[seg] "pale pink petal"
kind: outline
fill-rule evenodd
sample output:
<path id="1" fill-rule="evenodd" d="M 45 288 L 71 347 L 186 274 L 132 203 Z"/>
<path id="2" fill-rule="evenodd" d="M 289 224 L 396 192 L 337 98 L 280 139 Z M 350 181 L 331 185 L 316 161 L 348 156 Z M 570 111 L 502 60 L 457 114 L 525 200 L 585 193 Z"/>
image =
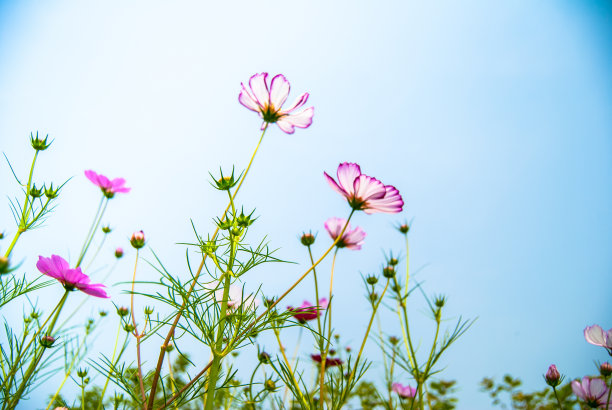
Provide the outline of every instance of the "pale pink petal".
<path id="1" fill-rule="evenodd" d="M 270 103 L 276 110 L 280 110 L 280 109 L 286 100 L 289 94 L 290 90 L 290 84 L 282 74 L 278 74 L 272 79 L 270 87 Z"/>
<path id="2" fill-rule="evenodd" d="M 249 81 L 249 85 L 254 96 L 261 106 L 265 106 L 269 104 L 269 93 L 267 83 L 267 79 L 268 73 L 260 73 L 252 76 Z"/>
<path id="3" fill-rule="evenodd" d="M 335 240 L 340 234 L 343 228 L 347 221 L 345 219 L 334 217 L 327 219 L 324 225 L 329 234 L 330 234 L 331 238 Z M 351 229 L 347 225 L 347 230 Z"/>
<path id="4" fill-rule="evenodd" d="M 587 326 L 584 330 L 584 336 L 587 342 L 594 345 L 601 346 L 606 346 L 606 339 L 604 330 L 598 325 L 594 325 L 592 326 Z"/>
<path id="5" fill-rule="evenodd" d="M 582 399 L 586 398 L 586 393 L 583 388 L 581 383 L 576 380 L 571 382 L 571 387 L 574 394 L 578 397 Z"/>
<path id="6" fill-rule="evenodd" d="M 294 126 L 288 118 L 288 116 L 284 116 L 286 117 L 281 117 L 276 123 L 280 129 L 284 132 L 288 134 L 293 134 L 295 130 Z"/>
<path id="7" fill-rule="evenodd" d="M 326 176 L 327 181 L 332 188 L 339 193 L 344 196 L 348 198 L 348 193 L 339 186 L 333 178 L 329 176 L 325 171 L 324 174 L 325 178 Z"/>
<path id="8" fill-rule="evenodd" d="M 309 97 L 309 93 L 305 93 L 300 96 L 292 103 L 290 107 L 285 110 L 282 111 L 281 114 L 288 114 L 304 105 L 307 101 Z"/>
<path id="9" fill-rule="evenodd" d="M 311 107 L 301 112 L 296 114 L 288 114 L 281 117 L 276 123 L 284 122 L 290 124 L 292 127 L 305 128 L 309 127 L 312 123 L 312 119 L 314 114 L 314 107 Z"/>
<path id="10" fill-rule="evenodd" d="M 374 178 L 361 174 L 355 179 L 353 184 L 354 190 L 354 194 L 355 198 L 363 202 L 365 202 L 371 199 L 382 199 L 385 195 L 385 186 L 381 182 Z"/>
<path id="11" fill-rule="evenodd" d="M 242 89 L 239 95 L 239 101 L 242 105 L 251 110 L 256 112 L 260 112 L 261 111 L 261 107 L 260 106 L 256 100 L 247 90 L 244 86 L 245 85 L 241 84 L 242 88 Z"/>
<path id="12" fill-rule="evenodd" d="M 379 199 L 375 199 L 367 201 L 364 210 L 365 213 L 370 214 L 378 212 L 387 213 L 397 213 L 401 212 L 404 204 L 404 202 L 399 192 L 395 187 L 389 185 L 385 187 L 385 194 L 384 198 Z"/>
<path id="13" fill-rule="evenodd" d="M 347 195 L 352 197 L 354 194 L 354 182 L 361 174 L 360 168 L 358 164 L 345 162 L 339 165 L 337 172 L 338 182 L 339 186 L 347 193 Z"/>
<path id="14" fill-rule="evenodd" d="M 588 387 L 588 390 L 592 398 L 601 398 L 606 392 L 607 394 L 607 388 L 606 384 L 602 379 L 596 378 L 592 378 Z"/>

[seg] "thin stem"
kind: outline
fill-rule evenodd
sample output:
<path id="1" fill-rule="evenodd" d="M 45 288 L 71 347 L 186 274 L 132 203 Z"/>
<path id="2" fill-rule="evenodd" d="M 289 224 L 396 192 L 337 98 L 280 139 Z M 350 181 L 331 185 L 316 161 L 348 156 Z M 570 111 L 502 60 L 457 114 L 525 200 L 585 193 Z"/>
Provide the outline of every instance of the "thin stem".
<path id="1" fill-rule="evenodd" d="M 552 386 L 552 388 L 560 410 L 563 410 L 563 408 L 560 400 L 557 393 L 556 388 L 555 386 Z M 608 404 L 609 402 L 610 394 L 608 394 Z M 607 406 L 604 407 L 607 408 Z"/>
<path id="2" fill-rule="evenodd" d="M 7 258 L 9 257 L 21 234 L 26 231 L 27 227 L 28 215 L 28 205 L 30 204 L 29 197 L 35 163 L 39 152 L 40 151 L 36 150 L 31 166 L 27 183 L 26 188 L 24 204 L 17 232 L 15 234 L 13 239 L 6 252 L 4 256 Z"/>
<path id="3" fill-rule="evenodd" d="M 100 223 L 108 203 L 108 198 L 103 195 L 102 197 L 95 216 L 87 235 L 83 246 L 76 264 L 75 268 L 80 266 L 91 243 L 94 237 L 98 227 Z"/>
<path id="4" fill-rule="evenodd" d="M 109 368 L 109 372 L 106 378 L 106 380 L 101 394 L 99 404 L 98 402 L 97 410 L 100 410 L 102 407 L 105 394 L 107 388 L 110 380 L 111 370 Z M 114 346 L 113 353 L 111 359 L 111 363 L 114 367 L 115 361 L 115 357 L 117 349 L 119 338 L 121 331 L 122 327 L 122 323 L 119 319 L 119 324 L 117 332 L 116 341 Z"/>
<path id="5" fill-rule="evenodd" d="M 175 384 L 176 384 L 174 376 L 172 369 L 172 366 L 170 357 L 170 353 L 169 351 L 167 352 L 168 358 L 168 364 L 170 380 L 171 389 L 173 396 L 176 392 L 176 389 Z M 178 407 L 176 403 L 174 403 L 174 408 L 178 410 Z"/>
<path id="6" fill-rule="evenodd" d="M 142 372 L 140 342 L 141 335 L 139 334 L 135 318 L 134 307 L 134 302 L 135 280 L 139 255 L 139 249 L 136 249 L 136 257 L 133 276 L 131 292 L 130 298 L 131 308 L 131 312 L 132 324 L 134 328 L 133 333 L 136 339 L 137 357 L 137 361 L 138 377 L 142 400 L 146 403 L 146 398 L 145 393 Z"/>
<path id="7" fill-rule="evenodd" d="M 263 318 L 294 289 L 298 286 L 301 282 L 316 266 L 322 262 L 325 258 L 334 248 L 340 240 L 346 229 L 355 210 L 352 210 L 347 219 L 346 223 L 338 236 L 331 245 L 311 267 L 288 289 L 285 292 L 248 326 L 239 334 L 237 338 L 242 337 L 250 332 L 253 327 Z M 208 364 L 195 376 L 179 390 L 179 392 L 169 399 L 161 408 L 162 409 L 166 407 L 175 400 L 185 391 L 193 385 L 202 375 L 206 373 L 213 364 L 214 360 L 208 362 Z"/>
<path id="8" fill-rule="evenodd" d="M 295 378 L 293 370 L 289 361 L 285 353 L 285 349 L 280 339 L 280 333 L 278 329 L 274 328 L 274 332 L 277 341 L 286 366 L 287 366 L 293 382 L 297 389 L 299 395 L 298 399 L 303 403 L 304 402 L 303 398 L 303 394 L 296 379 Z M 283 403 L 284 406 L 284 400 Z"/>
<path id="9" fill-rule="evenodd" d="M 163 349 L 167 347 L 182 316 L 188 301 L 198 281 L 200 275 L 205 263 L 206 255 L 203 255 L 202 260 L 195 275 L 188 291 L 184 298 L 181 306 L 176 315 L 162 346 L 153 378 L 151 388 L 149 402 L 145 409 L 153 409 L 154 397 L 161 372 L 161 369 L 165 355 Z M 251 167 L 262 141 L 268 126 L 267 122 L 263 129 L 259 140 L 253 153 L 246 169 L 232 196 L 232 200 L 227 206 L 223 215 L 225 215 L 231 206 L 231 202 L 235 199 Z M 213 241 L 218 236 L 219 228 L 217 227 L 212 237 Z"/>
<path id="10" fill-rule="evenodd" d="M 611 377 L 610 383 L 608 387 L 608 393 L 605 407 L 603 407 L 607 409 L 609 408 L 612 391 L 612 379 Z M 556 392 L 555 393 L 556 395 Z"/>
<path id="11" fill-rule="evenodd" d="M 315 285 L 315 291 L 317 310 L 317 317 L 318 335 L 319 335 L 318 339 L 319 351 L 322 352 L 323 348 L 323 343 L 321 323 L 320 315 L 321 317 L 320 304 L 317 277 L 314 260 L 311 249 L 311 246 L 308 246 L 308 250 L 311 263 L 313 274 L 314 281 Z"/>
<path id="12" fill-rule="evenodd" d="M 328 305 L 327 309 L 328 319 L 328 328 L 327 341 L 326 346 L 323 352 L 321 352 L 321 361 L 319 378 L 320 390 L 320 400 L 321 408 L 323 408 L 325 401 L 325 372 L 327 355 L 330 347 L 331 342 L 332 322 L 332 304 L 333 282 L 335 266 L 335 263 L 339 248 L 336 248 L 332 261 L 331 269 L 330 282 Z"/>

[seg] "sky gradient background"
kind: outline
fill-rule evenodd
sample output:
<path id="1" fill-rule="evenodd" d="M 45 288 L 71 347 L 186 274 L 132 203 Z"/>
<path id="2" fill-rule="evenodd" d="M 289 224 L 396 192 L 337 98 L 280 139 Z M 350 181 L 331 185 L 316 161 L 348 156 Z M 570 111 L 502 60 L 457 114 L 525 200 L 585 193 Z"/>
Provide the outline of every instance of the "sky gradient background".
<path id="1" fill-rule="evenodd" d="M 89 272 L 95 280 L 112 261 L 113 246 L 127 247 L 131 231 L 144 229 L 150 245 L 176 274 L 185 275 L 184 246 L 175 243 L 192 241 L 190 217 L 203 235 L 211 231 L 211 219 L 225 207 L 225 197 L 209 187 L 208 171 L 245 167 L 259 136 L 260 119 L 237 102 L 240 83 L 260 71 L 285 74 L 293 87 L 290 99 L 308 90 L 316 112 L 312 127 L 288 136 L 272 125 L 238 200 L 260 216 L 250 238 L 267 236 L 281 257 L 302 265 L 276 265 L 248 275 L 247 287 L 255 290 L 260 283 L 267 294 L 281 293 L 299 276 L 308 256 L 296 238 L 306 229 L 320 232 L 315 247 L 320 252 L 330 243 L 322 225 L 328 217 L 348 215 L 348 205 L 324 182 L 322 171 L 333 172 L 342 161 L 360 162 L 362 171 L 398 188 L 405 199 L 405 211 L 399 215 L 356 215 L 353 221 L 369 234 L 362 252 L 341 251 L 338 259 L 334 317 L 344 341 L 357 348 L 369 313 L 358 274 L 378 271 L 384 250 L 403 251 L 401 237 L 392 227 L 398 222 L 411 219 L 411 263 L 428 293 L 448 295 L 448 318 L 478 318 L 475 326 L 446 353 L 443 377 L 459 380 L 459 409 L 488 409 L 490 400 L 477 387 L 482 377 L 510 373 L 523 379 L 529 389 L 543 389 L 542 375 L 552 362 L 571 379 L 594 373 L 593 360 L 607 360 L 607 353 L 585 342 L 581 330 L 594 323 L 611 328 L 612 166 L 612 12 L 609 2 L 531 1 L 477 2 L 356 2 L 342 1 L 186 2 L 0 2 L 0 147 L 21 175 L 27 172 L 32 156 L 27 137 L 34 130 L 56 139 L 41 158 L 34 181 L 55 183 L 74 176 L 62 193 L 60 206 L 44 228 L 26 235 L 14 251 L 25 271 L 34 274 L 36 256 L 54 253 L 75 259 L 100 197 L 82 172 L 91 168 L 111 177 L 124 176 L 133 190 L 112 200 L 105 220 L 115 228 L 104 257 Z M 433 335 L 422 299 L 412 301 L 415 334 L 425 347 Z M 131 274 L 134 252 L 127 252 L 108 284 L 125 280 Z M 18 192 L 7 165 L 0 165 L 0 194 L 13 196 Z M 14 230 L 7 202 L 0 209 L 0 226 L 10 238 Z M 307 280 L 286 304 L 312 299 L 312 284 Z M 389 334 L 400 334 L 391 312 L 383 313 L 383 325 Z M 52 304 L 63 290 L 59 286 L 38 299 L 40 305 Z M 119 286 L 110 290 L 118 304 L 128 302 Z M 366 349 L 373 360 L 381 357 L 373 340 Z M 4 311 L 21 316 L 19 302 Z M 92 300 L 91 311 L 112 305 Z M 286 342 L 290 346 L 297 332 L 287 331 Z M 374 366 L 368 378 L 375 379 L 382 366 Z M 155 278 L 151 268 L 138 274 Z"/>

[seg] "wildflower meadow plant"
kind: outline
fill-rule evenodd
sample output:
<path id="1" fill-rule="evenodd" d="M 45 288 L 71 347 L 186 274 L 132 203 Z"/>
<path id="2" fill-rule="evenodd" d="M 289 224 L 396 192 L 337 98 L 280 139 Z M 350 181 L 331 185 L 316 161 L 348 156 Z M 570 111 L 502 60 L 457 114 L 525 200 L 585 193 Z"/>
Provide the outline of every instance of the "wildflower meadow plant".
<path id="1" fill-rule="evenodd" d="M 186 245 L 186 260 L 183 271 L 170 271 L 152 247 L 156 241 L 137 229 L 129 238 L 115 239 L 115 227 L 101 224 L 111 199 L 131 191 L 124 178 L 111 179 L 90 169 L 83 173 L 102 193 L 90 226 L 84 228 L 84 240 L 74 245 L 76 257 L 71 262 L 58 255 L 40 256 L 35 264 L 28 256 L 37 255 L 16 247 L 22 235 L 46 221 L 64 190 L 73 188 L 65 183 L 55 184 L 37 181 L 35 165 L 40 154 L 51 146 L 49 139 L 30 134 L 34 157 L 26 179 L 20 179 L 9 163 L 23 194 L 9 201 L 16 227 L 0 234 L 13 236 L 0 258 L 0 306 L 22 302 L 24 314 L 21 324 L 5 326 L 0 358 L 0 410 L 23 406 L 53 408 L 175 409 L 262 408 L 340 409 L 366 403 L 368 407 L 423 409 L 435 402 L 451 406 L 454 400 L 445 396 L 455 383 L 432 379 L 443 370 L 437 366 L 441 356 L 474 322 L 460 319 L 441 337 L 446 296 L 428 296 L 421 284 L 410 277 L 408 223 L 398 224 L 400 251 L 392 249 L 378 262 L 363 263 L 362 271 L 377 272 L 362 276 L 365 296 L 361 303 L 370 311 L 363 319 L 363 336 L 354 350 L 343 342 L 342 334 L 348 324 L 333 322 L 335 300 L 334 273 L 343 267 L 343 255 L 356 255 L 367 243 L 364 229 L 350 226 L 355 219 L 378 213 L 399 214 L 406 204 L 398 189 L 362 172 L 358 163 L 344 162 L 338 166 L 335 179 L 324 172 L 324 180 L 347 201 L 345 218 L 319 214 L 321 222 L 312 229 L 325 228 L 330 236 L 318 237 L 310 231 L 298 237 L 306 254 L 293 258 L 306 264 L 300 269 L 298 264 L 286 265 L 288 270 L 301 269 L 294 283 L 279 295 L 265 295 L 261 286 L 252 286 L 251 272 L 272 263 L 285 263 L 265 238 L 258 238 L 252 229 L 259 217 L 237 199 L 270 124 L 275 124 L 287 135 L 313 124 L 314 107 L 304 108 L 310 94 L 304 93 L 285 109 L 291 84 L 280 73 L 269 80 L 267 73 L 257 73 L 240 87 L 238 102 L 262 118 L 261 134 L 247 165 L 241 172 L 226 166 L 210 177 L 213 194 L 226 199 L 228 205 L 212 218 L 215 229 L 202 233 L 198 221 L 192 221 L 194 236 Z M 407 299 L 418 291 L 431 312 L 435 327 L 431 337 L 410 327 Z M 388 311 L 398 322 L 394 334 L 372 333 L 374 320 Z M 576 387 L 578 394 L 601 402 L 602 382 L 590 379 Z M 23 297 L 60 283 L 65 290 L 59 300 Z M 366 343 L 379 346 L 384 369 L 384 378 L 373 369 L 374 358 L 365 356 Z M 83 323 L 76 323 L 75 316 L 86 304 L 98 312 Z M 50 394 L 45 404 L 28 402 L 36 388 Z M 606 337 L 594 330 L 588 332 L 591 340 L 609 349 Z M 114 268 L 121 269 L 124 280 L 114 285 L 107 281 Z M 299 285 L 310 275 L 314 285 L 312 294 L 306 295 Z M 251 354 L 258 360 L 251 370 L 246 360 L 237 365 L 237 356 Z M 94 283 L 88 275 L 106 265 L 109 271 Z M 141 272 L 143 253 L 157 277 Z M 129 294 L 130 304 L 118 304 L 117 294 Z M 116 326 L 116 333 L 100 332 L 100 324 Z M 103 340 L 98 351 L 92 351 L 92 339 Z M 546 376 L 547 383 L 558 377 L 551 367 Z M 71 385 L 79 394 L 68 396 L 64 388 Z M 321 179 L 322 193 L 332 195 Z M 273 340 L 276 347 L 265 346 L 265 340 Z M 311 339 L 301 348 L 302 335 Z M 188 350 L 194 342 L 198 347 L 194 353 Z M 56 365 L 63 354 L 63 366 Z M 136 301 L 146 306 L 139 310 Z"/>

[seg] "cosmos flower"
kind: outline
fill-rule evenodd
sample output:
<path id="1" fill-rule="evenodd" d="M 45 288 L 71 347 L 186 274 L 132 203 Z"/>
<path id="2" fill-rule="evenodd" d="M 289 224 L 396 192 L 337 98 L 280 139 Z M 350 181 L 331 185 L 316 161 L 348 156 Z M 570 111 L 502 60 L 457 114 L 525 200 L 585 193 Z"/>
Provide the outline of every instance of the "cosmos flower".
<path id="1" fill-rule="evenodd" d="M 414 388 L 408 385 L 404 386 L 402 384 L 398 383 L 393 383 L 392 386 L 392 390 L 400 396 L 400 398 L 404 399 L 411 398 L 415 397 L 416 393 L 416 388 Z"/>
<path id="2" fill-rule="evenodd" d="M 125 179 L 121 178 L 117 178 L 110 180 L 105 176 L 97 173 L 92 170 L 85 170 L 85 175 L 90 181 L 100 188 L 105 196 L 110 199 L 114 197 L 115 193 L 125 193 L 129 192 L 132 188 L 125 187 Z"/>
<path id="3" fill-rule="evenodd" d="M 338 183 L 324 171 L 324 174 L 331 187 L 346 198 L 352 208 L 356 210 L 362 210 L 368 214 L 379 212 L 386 213 L 396 213 L 401 212 L 404 204 L 403 200 L 397 189 L 390 185 L 385 185 L 375 178 L 362 174 L 358 164 L 345 162 L 339 165 L 337 172 Z"/>
<path id="4" fill-rule="evenodd" d="M 591 326 L 587 326 L 584 330 L 584 336 L 587 342 L 594 345 L 599 346 L 605 347 L 612 356 L 612 329 L 610 329 L 606 332 L 598 325 L 593 325 Z"/>
<path id="5" fill-rule="evenodd" d="M 314 320 L 320 315 L 320 311 L 326 309 L 328 305 L 328 302 L 326 298 L 322 298 L 319 302 L 319 306 L 313 306 L 309 301 L 304 301 L 300 307 L 296 307 L 288 306 L 287 308 L 291 313 L 296 320 L 303 323 L 307 321 Z"/>
<path id="6" fill-rule="evenodd" d="M 338 366 L 343 364 L 343 361 L 339 358 L 333 358 L 327 357 L 326 360 L 326 367 L 331 367 Z M 311 354 L 311 359 L 317 363 L 321 363 L 322 359 L 320 354 Z"/>
<path id="7" fill-rule="evenodd" d="M 49 258 L 40 256 L 36 265 L 39 271 L 44 274 L 58 280 L 63 285 L 65 289 L 71 291 L 77 289 L 92 296 L 103 298 L 109 298 L 104 289 L 106 287 L 101 284 L 94 284 L 90 283 L 90 279 L 87 275 L 83 274 L 80 267 L 73 269 L 70 268 L 68 262 L 58 255 L 53 255 Z"/>
<path id="8" fill-rule="evenodd" d="M 349 223 L 346 228 L 341 238 L 337 243 L 336 246 L 340 248 L 346 247 L 346 248 L 354 250 L 360 250 L 365 238 L 366 234 L 360 227 L 357 227 L 352 231 Z M 331 217 L 325 223 L 325 227 L 333 240 L 335 240 L 340 234 L 347 221 L 346 219 Z"/>
<path id="9" fill-rule="evenodd" d="M 572 390 L 576 396 L 583 400 L 589 407 L 598 407 L 606 404 L 606 401 L 608 389 L 604 381 L 598 378 L 583 377 L 582 381 L 572 381 L 571 386 Z"/>
<path id="10" fill-rule="evenodd" d="M 263 120 L 262 129 L 269 123 L 276 123 L 282 131 L 288 134 L 294 133 L 294 127 L 302 128 L 306 128 L 311 125 L 314 112 L 314 106 L 297 113 L 293 111 L 303 106 L 307 101 L 309 94 L 307 93 L 302 94 L 288 109 L 283 110 L 281 106 L 285 103 L 290 91 L 290 84 L 283 75 L 279 74 L 273 77 L 269 86 L 267 81 L 268 73 L 263 72 L 253 75 L 249 81 L 248 88 L 241 82 L 242 89 L 239 95 L 239 101 L 242 105 L 251 110 L 258 113 Z"/>
<path id="11" fill-rule="evenodd" d="M 559 385 L 562 379 L 562 378 L 556 366 L 557 365 L 551 364 L 548 370 L 544 376 L 546 383 L 552 387 Z"/>

